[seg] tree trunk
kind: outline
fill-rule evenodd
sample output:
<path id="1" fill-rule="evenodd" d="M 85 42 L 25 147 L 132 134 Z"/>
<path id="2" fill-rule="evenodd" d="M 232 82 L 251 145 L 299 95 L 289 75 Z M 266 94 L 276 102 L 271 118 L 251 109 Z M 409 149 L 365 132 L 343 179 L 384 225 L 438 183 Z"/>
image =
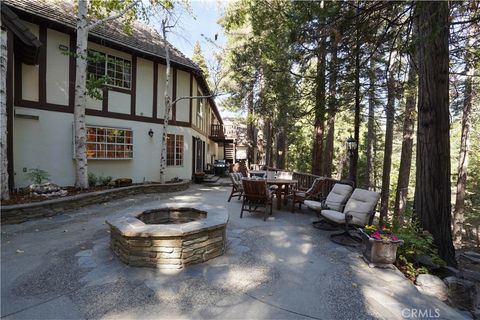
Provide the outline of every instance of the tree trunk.
<path id="1" fill-rule="evenodd" d="M 335 120 L 336 113 L 337 109 L 337 101 L 336 97 L 337 85 L 337 55 L 338 43 L 335 34 L 331 34 L 331 41 L 330 45 L 331 49 L 330 74 L 329 82 L 328 105 L 327 133 L 326 138 L 325 149 L 324 168 L 323 172 L 326 177 L 332 177 L 332 171 L 334 151 Z"/>
<path id="2" fill-rule="evenodd" d="M 314 130 L 314 138 L 312 166 L 312 174 L 317 175 L 322 175 L 323 164 L 323 143 L 325 127 L 325 105 L 326 101 L 325 90 L 325 61 L 326 57 L 325 48 L 325 37 L 321 37 L 318 50 L 317 51 L 316 85 L 315 117 Z"/>
<path id="3" fill-rule="evenodd" d="M 419 31 L 419 89 L 418 110 L 416 182 L 415 193 L 415 213 L 422 227 L 432 234 L 440 256 L 450 265 L 456 266 L 455 253 L 452 241 L 451 224 L 451 188 L 449 108 L 449 4 L 445 2 L 420 2 L 416 2 Z"/>
<path id="4" fill-rule="evenodd" d="M 393 71 L 390 71 L 387 82 L 387 91 L 386 120 L 385 142 L 384 151 L 383 171 L 382 176 L 381 203 L 379 224 L 382 226 L 387 220 L 390 190 L 390 178 L 392 159 L 393 133 L 395 110 L 395 101 L 396 91 L 395 80 L 393 75 Z"/>
<path id="5" fill-rule="evenodd" d="M 458 175 L 456 189 L 456 197 L 454 213 L 453 234 L 454 241 L 456 245 L 460 245 L 462 238 L 462 232 L 464 220 L 465 198 L 466 194 L 467 172 L 469 159 L 470 143 L 471 118 L 472 106 L 472 96 L 473 92 L 472 87 L 472 82 L 474 75 L 475 68 L 472 64 L 469 50 L 472 50 L 474 36 L 470 33 L 470 38 L 465 60 L 465 75 L 466 73 L 465 81 L 461 135 L 461 139 L 458 169 Z"/>
<path id="6" fill-rule="evenodd" d="M 249 166 L 254 160 L 254 149 L 255 145 L 254 136 L 254 125 L 253 121 L 254 105 L 254 87 L 255 79 L 253 79 L 250 84 L 246 99 L 247 105 L 247 117 L 248 121 L 247 126 L 247 141 L 248 145 L 247 150 L 247 159 Z"/>
<path id="7" fill-rule="evenodd" d="M 165 172 L 167 164 L 167 147 L 168 129 L 168 125 L 171 111 L 172 107 L 171 98 L 169 94 L 170 71 L 170 61 L 169 48 L 167 43 L 166 30 L 166 15 L 162 22 L 162 32 L 164 43 L 166 66 L 165 91 L 164 89 L 165 101 L 165 110 L 163 127 L 162 138 L 161 152 L 160 167 L 160 183 L 165 184 Z"/>
<path id="8" fill-rule="evenodd" d="M 356 22 L 356 33 L 355 56 L 355 106 L 354 129 L 354 138 L 357 143 L 357 145 L 351 156 L 352 158 L 351 162 L 349 178 L 354 181 L 355 185 L 357 185 L 357 181 L 358 161 L 359 157 L 360 135 L 360 114 L 361 110 L 360 99 L 360 49 L 359 22 L 357 17 Z"/>
<path id="9" fill-rule="evenodd" d="M 1 178 L 0 176 L 1 184 L 1 200 L 9 200 L 9 189 L 8 180 L 9 182 L 8 169 L 7 144 L 7 106 L 6 102 L 7 98 L 7 83 L 6 79 L 7 71 L 7 42 L 8 32 L 2 26 L 0 29 L 0 74 L 1 72 L 0 81 L 0 144 Z"/>
<path id="10" fill-rule="evenodd" d="M 284 128 L 280 128 L 277 137 L 276 150 L 277 148 L 277 168 L 280 169 L 285 169 L 285 145 L 286 147 L 285 138 L 285 132 Z"/>
<path id="11" fill-rule="evenodd" d="M 75 140 L 74 140 L 76 172 L 75 178 L 75 187 L 83 189 L 88 188 L 88 169 L 86 147 L 86 127 L 85 120 L 86 98 L 87 53 L 88 35 L 88 23 L 87 16 L 88 0 L 78 0 L 78 9 L 76 25 L 76 73 L 75 88 L 74 111 L 74 122 Z"/>
<path id="12" fill-rule="evenodd" d="M 266 119 L 265 124 L 266 141 L 265 152 L 266 155 L 265 160 L 265 165 L 271 167 L 273 166 L 272 147 L 273 142 L 272 131 L 271 121 L 270 119 Z"/>
<path id="13" fill-rule="evenodd" d="M 406 101 L 404 117 L 403 136 L 401 156 L 400 164 L 394 209 L 394 225 L 397 227 L 402 227 L 404 222 L 404 215 L 407 202 L 409 181 L 410 175 L 412 156 L 414 130 L 415 118 L 415 107 L 417 92 L 417 73 L 413 61 L 410 59 L 409 73 L 408 73 Z"/>
<path id="14" fill-rule="evenodd" d="M 376 97 L 375 93 L 376 69 L 376 65 L 375 61 L 372 56 L 370 61 L 369 74 L 369 80 L 370 82 L 368 92 L 368 111 L 367 138 L 366 167 L 367 173 L 366 171 L 367 184 L 369 190 L 375 185 L 374 178 L 374 155 L 375 133 L 375 128 L 374 124 L 375 120 L 375 113 Z"/>

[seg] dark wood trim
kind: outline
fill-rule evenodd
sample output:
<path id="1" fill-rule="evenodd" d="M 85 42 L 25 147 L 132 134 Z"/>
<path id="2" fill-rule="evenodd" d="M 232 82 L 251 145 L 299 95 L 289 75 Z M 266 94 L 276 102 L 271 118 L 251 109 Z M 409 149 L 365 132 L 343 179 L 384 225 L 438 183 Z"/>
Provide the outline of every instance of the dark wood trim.
<path id="1" fill-rule="evenodd" d="M 101 90 L 103 91 L 102 108 L 102 112 L 108 113 L 108 104 L 109 88 L 105 87 Z"/>
<path id="2" fill-rule="evenodd" d="M 18 101 L 22 100 L 22 64 L 20 60 L 19 59 L 15 59 L 14 64 L 14 104 L 16 105 Z"/>
<path id="3" fill-rule="evenodd" d="M 20 101 L 15 101 L 15 106 L 42 110 L 51 111 L 70 113 L 73 113 L 73 107 L 68 106 L 66 105 L 62 105 L 50 103 L 41 103 L 36 101 L 24 100 L 18 100 Z"/>
<path id="4" fill-rule="evenodd" d="M 193 103 L 193 99 L 189 99 L 189 122 L 191 126 L 192 124 L 192 119 Z M 191 98 L 193 95 L 193 78 L 194 80 L 193 74 L 190 73 L 190 91 L 189 93 Z"/>
<path id="5" fill-rule="evenodd" d="M 39 39 L 42 45 L 39 52 L 39 70 L 38 75 L 39 77 L 38 99 L 40 103 L 47 103 L 47 95 L 46 88 L 47 78 L 46 74 L 47 70 L 47 29 L 45 25 L 39 25 Z"/>
<path id="6" fill-rule="evenodd" d="M 137 57 L 136 55 L 132 55 L 132 60 L 131 65 L 132 69 L 131 80 L 131 110 L 130 112 L 132 116 L 136 116 L 136 88 L 137 68 Z"/>
<path id="7" fill-rule="evenodd" d="M 104 85 L 104 88 L 108 89 L 109 91 L 113 91 L 127 94 L 131 94 L 133 90 L 131 89 L 126 89 L 118 87 L 116 87 L 108 85 Z"/>
<path id="8" fill-rule="evenodd" d="M 69 107 L 73 109 L 74 108 L 75 98 L 75 92 L 76 70 L 76 61 L 75 57 L 76 49 L 76 35 L 74 34 L 70 34 L 69 44 L 70 48 L 69 65 Z"/>
<path id="9" fill-rule="evenodd" d="M 174 101 L 177 97 L 177 69 L 175 68 L 173 68 L 173 78 L 172 101 Z M 176 102 L 172 107 L 172 124 L 175 124 L 176 122 Z"/>
<path id="10" fill-rule="evenodd" d="M 157 118 L 157 113 L 158 93 L 158 63 L 156 60 L 153 64 L 154 71 L 153 76 L 153 97 L 152 102 L 152 116 L 153 118 Z"/>
<path id="11" fill-rule="evenodd" d="M 7 129 L 7 159 L 8 185 L 10 190 L 13 190 L 14 186 L 14 169 L 13 146 L 13 110 L 14 112 L 13 103 L 13 79 L 14 65 L 13 61 L 14 35 L 12 31 L 8 30 L 7 33 L 7 59 L 6 82 L 6 95 Z"/>

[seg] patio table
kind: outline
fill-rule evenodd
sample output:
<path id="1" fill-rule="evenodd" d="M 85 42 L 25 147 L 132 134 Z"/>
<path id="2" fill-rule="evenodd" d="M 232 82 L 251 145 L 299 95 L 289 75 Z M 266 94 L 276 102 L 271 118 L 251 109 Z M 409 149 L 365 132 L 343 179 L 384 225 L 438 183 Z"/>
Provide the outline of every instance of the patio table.
<path id="1" fill-rule="evenodd" d="M 298 184 L 298 180 L 282 179 L 266 179 L 267 185 L 275 185 L 279 187 L 276 189 L 277 203 L 277 209 L 279 210 L 281 209 L 282 197 L 282 190 L 283 192 L 284 191 L 287 195 L 291 185 L 292 186 Z M 282 189 L 283 185 L 285 187 L 284 190 L 283 190 Z"/>

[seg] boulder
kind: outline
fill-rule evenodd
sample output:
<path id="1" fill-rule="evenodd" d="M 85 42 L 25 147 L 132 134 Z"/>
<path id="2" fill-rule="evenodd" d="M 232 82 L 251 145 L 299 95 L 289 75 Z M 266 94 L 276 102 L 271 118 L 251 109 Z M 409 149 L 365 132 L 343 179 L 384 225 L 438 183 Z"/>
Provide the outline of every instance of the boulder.
<path id="1" fill-rule="evenodd" d="M 49 197 L 54 196 L 63 196 L 67 194 L 67 191 L 63 190 L 57 185 L 53 183 L 49 182 L 48 183 L 38 184 L 33 184 L 28 187 L 32 195 L 37 196 Z"/>
<path id="2" fill-rule="evenodd" d="M 416 285 L 418 289 L 421 293 L 435 297 L 442 301 L 446 301 L 448 298 L 447 286 L 441 279 L 436 276 L 427 274 L 421 274 L 417 276 Z"/>
<path id="3" fill-rule="evenodd" d="M 476 287 L 474 282 L 468 280 L 455 277 L 451 276 L 444 279 L 444 283 L 446 284 L 448 292 L 448 301 L 451 306 L 457 308 L 472 311 L 476 309 L 477 291 Z"/>
<path id="4" fill-rule="evenodd" d="M 119 179 L 115 179 L 114 182 L 115 187 L 121 187 L 128 186 L 132 185 L 132 179 L 128 178 L 117 178 Z"/>

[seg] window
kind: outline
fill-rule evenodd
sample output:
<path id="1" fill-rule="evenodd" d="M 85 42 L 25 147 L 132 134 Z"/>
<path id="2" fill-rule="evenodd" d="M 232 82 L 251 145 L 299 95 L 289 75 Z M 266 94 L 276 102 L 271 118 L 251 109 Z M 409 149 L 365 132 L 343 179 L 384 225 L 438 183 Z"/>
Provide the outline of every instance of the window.
<path id="1" fill-rule="evenodd" d="M 197 105 L 196 124 L 197 128 L 204 130 L 204 110 L 205 106 L 204 99 L 197 99 Z M 200 92 L 197 93 L 198 96 L 202 96 L 202 93 Z"/>
<path id="2" fill-rule="evenodd" d="M 182 135 L 167 134 L 167 166 L 183 166 L 183 160 L 184 140 Z"/>
<path id="3" fill-rule="evenodd" d="M 96 81 L 102 77 L 105 77 L 105 83 L 113 86 L 130 89 L 131 87 L 131 62 L 127 60 L 93 50 L 88 50 L 88 59 L 87 64 L 88 78 L 93 77 Z"/>
<path id="4" fill-rule="evenodd" d="M 131 129 L 114 128 L 91 126 L 87 126 L 87 159 L 133 159 L 133 133 Z"/>

